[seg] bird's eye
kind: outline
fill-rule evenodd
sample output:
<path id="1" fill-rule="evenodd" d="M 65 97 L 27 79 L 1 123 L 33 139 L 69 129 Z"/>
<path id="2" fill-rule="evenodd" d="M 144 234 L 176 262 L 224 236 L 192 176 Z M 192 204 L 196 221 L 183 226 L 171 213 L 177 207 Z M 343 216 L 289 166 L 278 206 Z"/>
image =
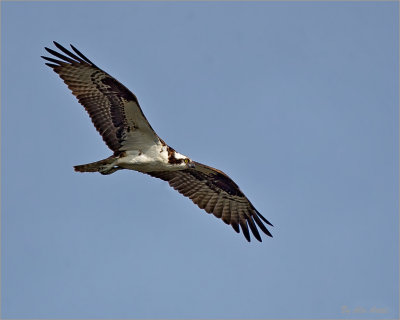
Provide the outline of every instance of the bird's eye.
<path id="1" fill-rule="evenodd" d="M 189 163 L 189 159 L 187 158 L 184 159 L 185 164 Z"/>

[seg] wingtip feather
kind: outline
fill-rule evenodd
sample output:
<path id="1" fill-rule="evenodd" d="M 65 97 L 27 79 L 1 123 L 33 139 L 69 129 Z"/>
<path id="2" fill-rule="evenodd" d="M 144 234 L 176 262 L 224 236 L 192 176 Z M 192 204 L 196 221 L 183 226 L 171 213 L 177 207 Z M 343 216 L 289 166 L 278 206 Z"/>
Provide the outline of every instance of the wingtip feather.
<path id="1" fill-rule="evenodd" d="M 253 219 L 250 216 L 247 221 L 254 236 L 259 242 L 262 242 L 262 240 L 257 228 L 255 224 Z"/>
<path id="2" fill-rule="evenodd" d="M 70 46 L 75 53 L 82 59 L 86 62 L 90 64 L 95 67 L 96 67 L 96 65 L 84 55 L 75 47 L 71 44 L 70 45 Z"/>
<path id="3" fill-rule="evenodd" d="M 244 220 L 240 220 L 240 226 L 242 230 L 242 232 L 244 236 L 248 242 L 251 242 L 249 230 L 247 225 L 247 221 L 243 219 Z"/>
<path id="4" fill-rule="evenodd" d="M 256 213 L 264 222 L 273 227 L 273 224 L 268 221 L 258 210 L 254 209 Z"/>
<path id="5" fill-rule="evenodd" d="M 45 63 L 45 65 L 50 66 L 48 67 L 55 68 L 60 66 L 58 65 L 49 63 Z"/>

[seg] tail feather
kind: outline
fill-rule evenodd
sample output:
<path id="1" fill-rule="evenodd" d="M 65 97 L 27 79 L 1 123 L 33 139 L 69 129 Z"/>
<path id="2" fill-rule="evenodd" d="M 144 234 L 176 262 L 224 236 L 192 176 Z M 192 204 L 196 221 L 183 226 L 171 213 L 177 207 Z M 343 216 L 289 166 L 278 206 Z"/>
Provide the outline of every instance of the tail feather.
<path id="1" fill-rule="evenodd" d="M 114 156 L 109 156 L 111 157 L 102 160 L 87 164 L 80 165 L 74 166 L 74 170 L 77 172 L 99 172 L 101 173 L 111 171 L 113 171 L 109 173 L 111 173 L 117 170 L 112 170 L 112 169 L 115 169 L 111 166 L 115 160 L 116 160 Z"/>

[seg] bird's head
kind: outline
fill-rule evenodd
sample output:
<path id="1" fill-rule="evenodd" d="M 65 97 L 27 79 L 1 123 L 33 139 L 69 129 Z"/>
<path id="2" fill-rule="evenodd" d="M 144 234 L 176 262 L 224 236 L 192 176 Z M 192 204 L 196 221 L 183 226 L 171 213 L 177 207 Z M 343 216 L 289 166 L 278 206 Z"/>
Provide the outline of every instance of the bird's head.
<path id="1" fill-rule="evenodd" d="M 190 158 L 179 153 L 175 151 L 172 153 L 171 153 L 168 159 L 168 162 L 181 170 L 183 169 L 187 169 L 194 168 L 195 166 L 195 162 L 190 159 Z"/>
<path id="2" fill-rule="evenodd" d="M 185 158 L 183 161 L 187 168 L 195 168 L 195 162 L 190 159 L 191 158 Z"/>

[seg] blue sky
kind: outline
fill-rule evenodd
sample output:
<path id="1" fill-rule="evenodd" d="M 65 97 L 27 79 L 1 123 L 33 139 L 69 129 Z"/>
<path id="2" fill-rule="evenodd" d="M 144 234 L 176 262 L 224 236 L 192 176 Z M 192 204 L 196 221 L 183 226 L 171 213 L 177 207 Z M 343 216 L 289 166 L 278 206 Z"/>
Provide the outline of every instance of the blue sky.
<path id="1" fill-rule="evenodd" d="M 1 141 L 2 153 L 1 252 L 2 318 L 327 318 L 387 319 L 399 317 L 398 196 L 398 116 L 398 2 L 149 2 L 39 2 L 2 2 L 1 36 Z M 39 58 L 54 39 L 64 45 L 72 44 L 135 93 L 150 124 L 170 146 L 198 161 L 228 172 L 264 216 L 273 223 L 273 238 L 249 243 L 222 222 L 205 213 L 165 183 L 136 172 L 120 171 L 109 176 L 74 173 L 72 166 L 102 159 L 111 154 L 81 107 L 62 82 Z"/>

